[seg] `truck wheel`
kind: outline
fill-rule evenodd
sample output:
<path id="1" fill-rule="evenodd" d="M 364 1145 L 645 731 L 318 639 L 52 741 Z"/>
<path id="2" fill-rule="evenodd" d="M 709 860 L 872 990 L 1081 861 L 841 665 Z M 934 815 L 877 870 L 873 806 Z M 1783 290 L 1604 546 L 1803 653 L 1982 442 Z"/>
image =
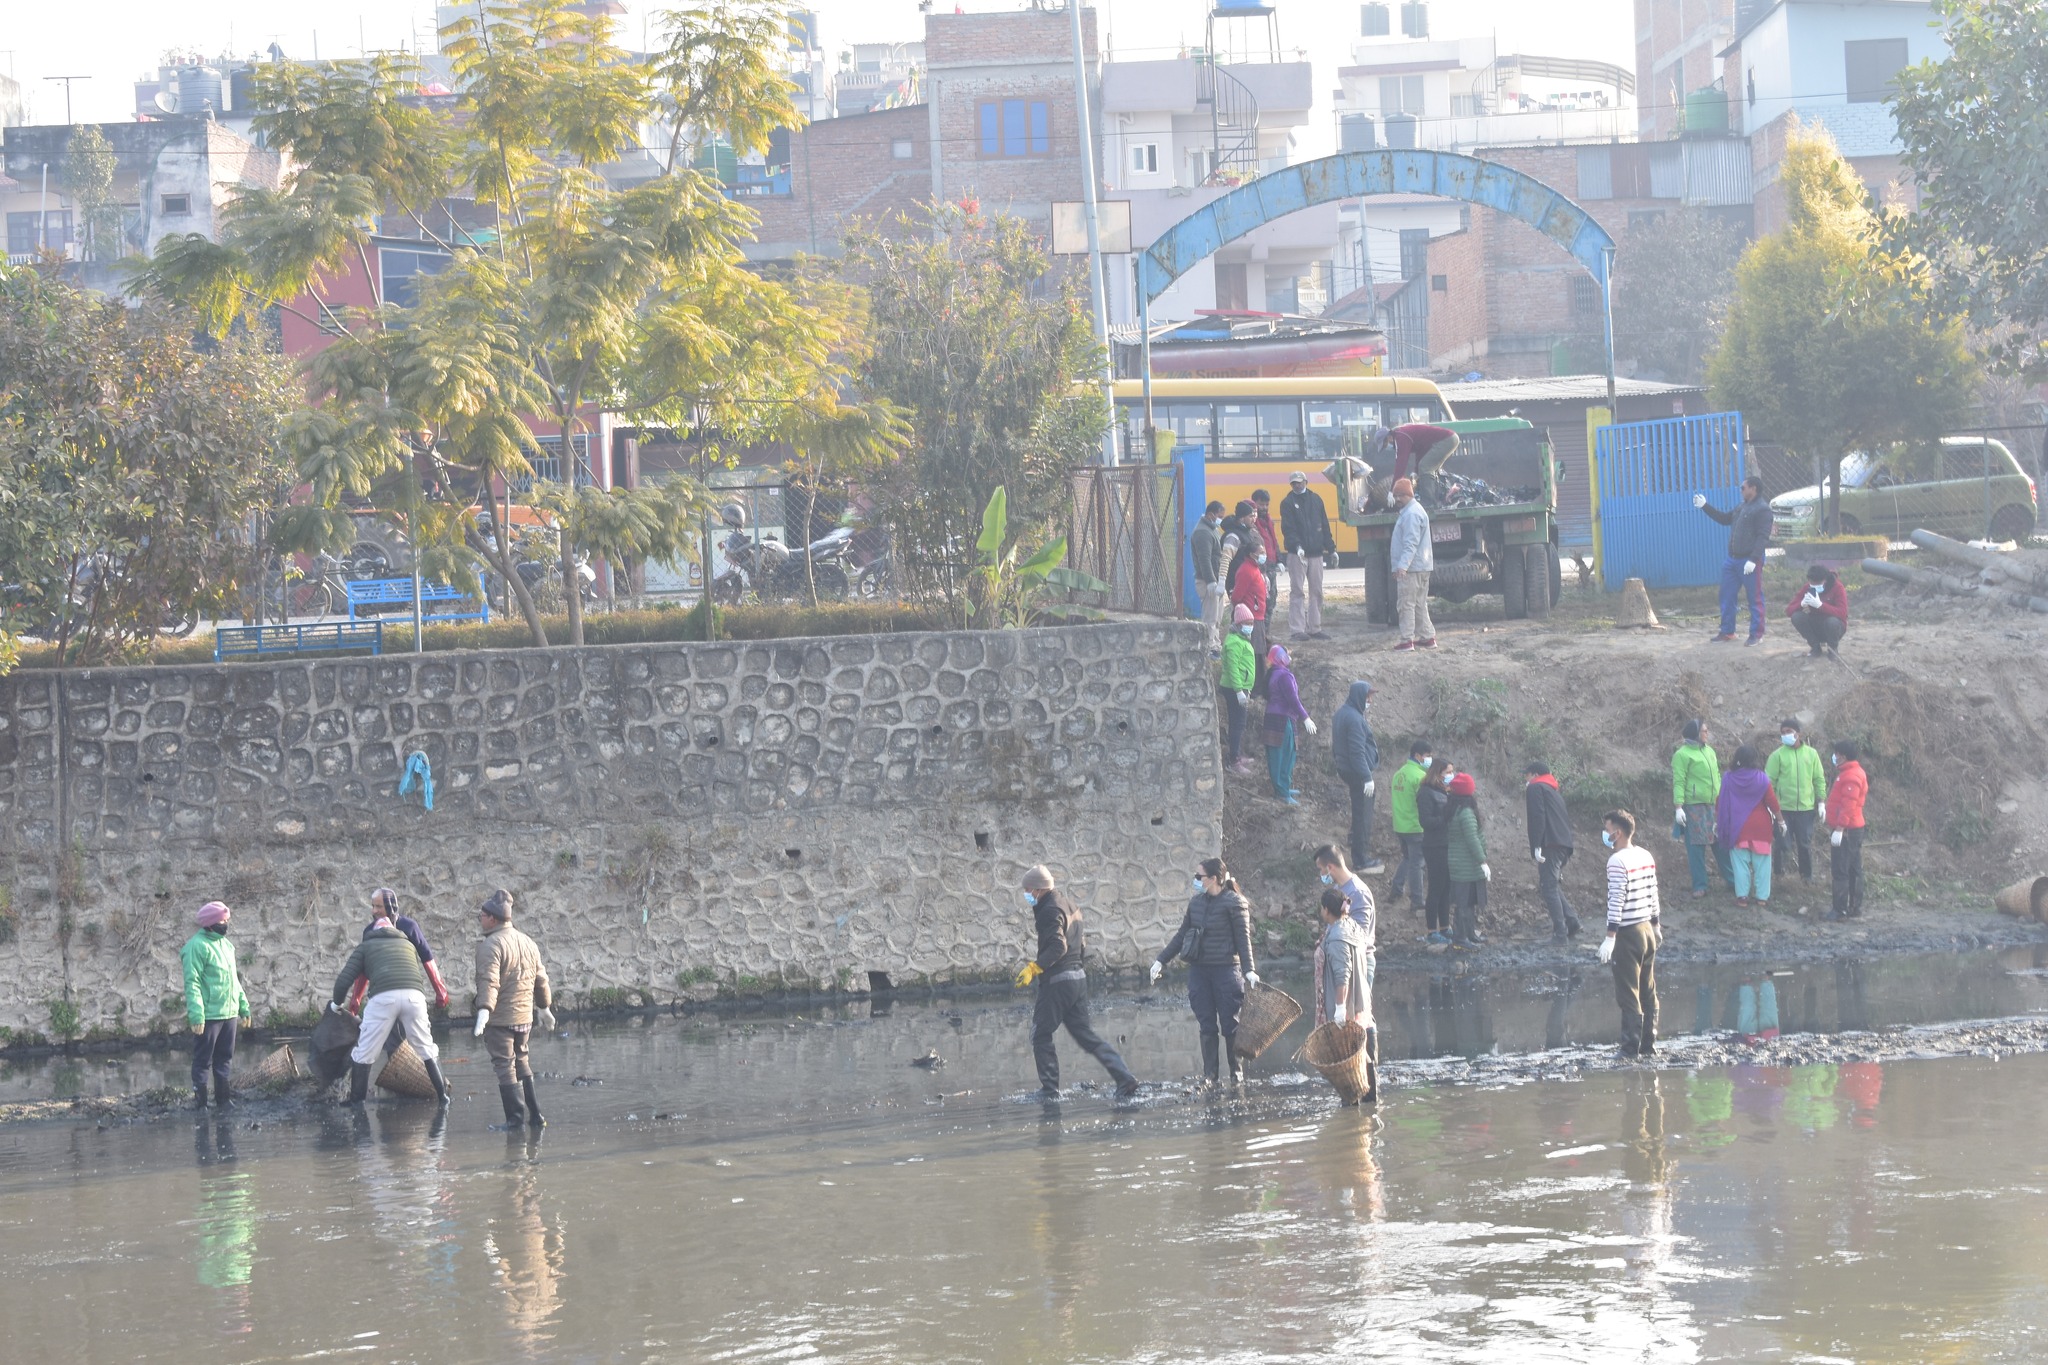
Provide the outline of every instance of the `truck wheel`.
<path id="1" fill-rule="evenodd" d="M 1528 558 L 1525 547 L 1510 546 L 1504 548 L 1499 575 L 1504 599 L 1506 617 L 1510 619 L 1525 619 L 1529 614 Z"/>
<path id="2" fill-rule="evenodd" d="M 1394 598 L 1391 570 L 1383 555 L 1374 555 L 1368 552 L 1364 571 L 1368 624 L 1380 626 L 1397 624 L 1397 605 Z"/>
<path id="3" fill-rule="evenodd" d="M 1989 538 L 1993 541 L 2014 541 L 2021 549 L 2025 547 L 2035 528 L 2035 517 L 2030 509 L 2017 505 L 2001 508 L 1991 520 L 1989 530 Z"/>
<path id="4" fill-rule="evenodd" d="M 1527 616 L 1531 619 L 1541 620 L 1549 617 L 1553 603 L 1553 594 L 1551 574 L 1553 552 L 1548 545 L 1532 545 L 1523 548 L 1527 602 Z"/>

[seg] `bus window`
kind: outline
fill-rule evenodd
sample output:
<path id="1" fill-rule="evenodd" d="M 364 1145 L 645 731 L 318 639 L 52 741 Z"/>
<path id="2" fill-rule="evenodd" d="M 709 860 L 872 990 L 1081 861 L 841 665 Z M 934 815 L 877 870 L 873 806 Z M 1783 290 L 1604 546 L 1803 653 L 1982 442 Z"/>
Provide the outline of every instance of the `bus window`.
<path id="1" fill-rule="evenodd" d="M 1307 453 L 1314 462 L 1325 463 L 1345 455 L 1364 457 L 1366 447 L 1379 425 L 1379 403 L 1356 400 L 1309 400 L 1305 405 L 1307 423 L 1306 434 Z"/>
<path id="2" fill-rule="evenodd" d="M 1156 429 L 1173 432 L 1175 453 L 1195 446 L 1207 457 L 1212 438 L 1212 413 L 1210 404 L 1181 402 L 1166 404 L 1155 403 L 1154 416 Z M 1143 404 L 1119 403 L 1118 411 L 1122 433 L 1122 458 L 1127 462 L 1150 462 L 1143 438 Z"/>
<path id="3" fill-rule="evenodd" d="M 1219 458 L 1245 458 L 1255 454 L 1258 447 L 1258 418 L 1256 405 L 1245 403 L 1224 403 L 1217 405 L 1215 421 L 1216 449 L 1215 456 Z"/>
<path id="4" fill-rule="evenodd" d="M 1421 398 L 1403 401 L 1390 401 L 1385 407 L 1385 420 L 1389 428 L 1414 423 L 1434 424 L 1445 420 L 1441 406 L 1432 401 Z"/>

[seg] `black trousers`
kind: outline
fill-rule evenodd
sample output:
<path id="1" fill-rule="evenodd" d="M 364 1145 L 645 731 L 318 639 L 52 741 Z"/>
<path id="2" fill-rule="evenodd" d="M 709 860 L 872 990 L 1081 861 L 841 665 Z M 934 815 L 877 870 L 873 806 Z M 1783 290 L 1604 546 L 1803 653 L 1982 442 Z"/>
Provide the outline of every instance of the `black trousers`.
<path id="1" fill-rule="evenodd" d="M 1788 832 L 1774 840 L 1774 875 L 1781 878 L 1796 854 L 1797 871 L 1802 881 L 1810 881 L 1812 874 L 1812 842 L 1817 813 L 1815 810 L 1797 811 L 1782 811 Z"/>
<path id="2" fill-rule="evenodd" d="M 1841 844 L 1830 847 L 1830 869 L 1833 913 L 1838 916 L 1854 916 L 1862 914 L 1864 897 L 1864 878 L 1862 852 L 1865 830 L 1859 827 L 1843 830 Z"/>
<path id="3" fill-rule="evenodd" d="M 202 1032 L 193 1035 L 192 1083 L 195 1088 L 206 1085 L 209 1070 L 218 1086 L 227 1087 L 230 1077 L 230 1068 L 238 1033 L 238 1020 L 234 1018 L 205 1021 Z"/>
<path id="4" fill-rule="evenodd" d="M 1845 635 L 1846 625 L 1840 618 L 1823 612 L 1801 611 L 1790 618 L 1795 628 L 1811 646 L 1837 646 Z"/>
<path id="5" fill-rule="evenodd" d="M 1369 778 L 1354 778 L 1348 775 L 1339 774 L 1349 793 L 1350 803 L 1349 849 L 1350 866 L 1354 871 L 1367 866 L 1373 861 L 1369 852 L 1374 816 L 1374 798 L 1365 795 L 1365 785 Z"/>
<path id="6" fill-rule="evenodd" d="M 1426 928 L 1430 931 L 1447 932 L 1451 926 L 1451 888 L 1448 845 L 1438 848 L 1425 846 L 1424 855 L 1427 878 L 1426 909 Z"/>
<path id="7" fill-rule="evenodd" d="M 1041 1086 L 1049 1090 L 1059 1089 L 1059 1065 L 1053 1037 L 1063 1025 L 1075 1043 L 1098 1060 L 1120 1087 L 1135 1080 L 1116 1050 L 1093 1029 L 1088 1004 L 1085 977 L 1075 976 L 1055 980 L 1039 979 L 1031 1042 Z"/>

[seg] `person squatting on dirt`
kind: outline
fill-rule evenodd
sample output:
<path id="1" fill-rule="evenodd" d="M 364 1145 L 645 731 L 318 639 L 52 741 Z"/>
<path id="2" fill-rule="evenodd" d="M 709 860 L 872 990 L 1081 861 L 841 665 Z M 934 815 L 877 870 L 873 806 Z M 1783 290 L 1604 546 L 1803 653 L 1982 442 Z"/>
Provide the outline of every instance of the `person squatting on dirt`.
<path id="1" fill-rule="evenodd" d="M 1563 888 L 1563 874 L 1575 848 L 1565 803 L 1558 784 L 1548 765 L 1534 761 L 1525 768 L 1525 802 L 1528 838 L 1532 857 L 1537 866 L 1539 894 L 1551 917 L 1554 944 L 1562 944 L 1579 932 L 1581 927 Z"/>
<path id="2" fill-rule="evenodd" d="M 1765 632 L 1765 622 L 1762 571 L 1774 523 L 1769 503 L 1762 498 L 1762 481 L 1754 476 L 1744 479 L 1739 506 L 1727 511 L 1710 506 L 1704 493 L 1693 494 L 1692 505 L 1715 521 L 1731 528 L 1721 574 L 1720 595 L 1721 619 L 1716 642 L 1731 642 L 1734 638 L 1738 594 L 1746 595 L 1749 608 L 1748 645 L 1759 644 Z"/>
<path id="3" fill-rule="evenodd" d="M 1448 785 L 1448 859 L 1453 917 L 1451 947 L 1463 951 L 1483 942 L 1476 923 L 1484 895 L 1484 887 L 1491 877 L 1476 798 L 1476 781 L 1469 773 L 1458 773 Z"/>
<path id="4" fill-rule="evenodd" d="M 1371 1004 L 1371 976 L 1374 957 L 1367 932 L 1359 928 L 1343 892 L 1333 887 L 1324 891 L 1320 901 L 1321 928 L 1314 953 L 1315 1019 L 1317 1024 L 1354 1020 L 1365 1027 L 1367 1036 L 1368 1084 L 1362 1102 L 1377 1101 L 1377 1041 Z"/>
<path id="5" fill-rule="evenodd" d="M 1140 1085 L 1115 1048 L 1094 1030 L 1090 1015 L 1084 966 L 1085 950 L 1081 912 L 1055 888 L 1053 874 L 1045 865 L 1035 865 L 1025 872 L 1022 885 L 1025 898 L 1032 907 L 1037 938 L 1037 954 L 1022 976 L 1027 983 L 1035 979 L 1037 992 L 1031 1039 L 1042 1099 L 1059 1099 L 1059 1063 L 1053 1037 L 1063 1025 L 1075 1043 L 1099 1062 L 1115 1082 L 1117 1098 L 1127 1099 L 1136 1094 Z"/>
<path id="6" fill-rule="evenodd" d="M 1779 801 L 1784 825 L 1773 852 L 1778 861 L 1773 874 L 1782 877 L 1794 854 L 1800 880 L 1810 882 L 1812 874 L 1812 842 L 1817 812 L 1826 794 L 1827 781 L 1819 752 L 1804 738 L 1801 722 L 1793 717 L 1780 722 L 1780 742 L 1765 762 L 1765 772 Z"/>
<path id="7" fill-rule="evenodd" d="M 1758 908 L 1767 905 L 1771 891 L 1772 857 L 1776 832 L 1783 824 L 1778 799 L 1752 745 L 1739 745 L 1721 787 L 1716 806 L 1716 825 L 1722 845 L 1729 859 L 1737 907 L 1746 906 L 1753 899 Z"/>
<path id="8" fill-rule="evenodd" d="M 1810 644 L 1810 656 L 1836 655 L 1848 623 L 1848 602 L 1845 588 L 1834 571 L 1820 564 L 1814 564 L 1808 569 L 1806 590 L 1788 605 L 1787 614 L 1798 633 Z"/>
<path id="9" fill-rule="evenodd" d="M 1395 589 L 1400 636 L 1396 651 L 1436 647 L 1436 633 L 1429 609 L 1429 581 L 1434 565 L 1429 515 L 1415 496 L 1412 480 L 1404 478 L 1394 481 L 1393 494 L 1398 511 L 1390 537 L 1389 558 Z"/>
<path id="10" fill-rule="evenodd" d="M 230 1071 L 240 1023 L 249 1017 L 250 1006 L 239 980 L 235 946 L 228 937 L 231 911 L 222 901 L 208 901 L 195 914 L 196 930 L 180 949 L 187 1022 L 194 1036 L 191 1072 L 194 1109 L 204 1109 L 207 1104 L 207 1077 L 211 1074 L 215 1107 L 231 1106 Z"/>
<path id="11" fill-rule="evenodd" d="M 1228 718 L 1226 760 L 1232 772 L 1251 772 L 1250 761 L 1241 752 L 1253 689 L 1257 682 L 1257 663 L 1252 642 L 1256 624 L 1249 609 L 1241 605 L 1234 608 L 1232 627 L 1223 642 L 1219 673 L 1219 689 L 1222 694 Z"/>
<path id="12" fill-rule="evenodd" d="M 1388 893 L 1391 901 L 1406 893 L 1412 910 L 1420 914 L 1426 897 L 1425 862 L 1423 852 L 1423 830 L 1418 811 L 1418 793 L 1433 764 L 1433 745 L 1428 739 L 1412 742 L 1407 761 L 1396 770 L 1390 782 L 1390 809 L 1392 828 L 1400 845 L 1400 855 Z"/>
<path id="13" fill-rule="evenodd" d="M 448 1088 L 438 1063 L 438 1051 L 428 1019 L 426 996 L 427 979 L 414 944 L 394 926 L 387 912 L 379 911 L 362 940 L 356 945 L 336 978 L 329 1008 L 340 1009 L 360 975 L 369 978 L 358 1039 L 351 1053 L 349 1104 L 362 1104 L 367 1098 L 372 1063 L 377 1061 L 391 1030 L 400 1028 L 423 1064 L 441 1104 L 449 1102 Z"/>
<path id="14" fill-rule="evenodd" d="M 1718 756 L 1711 746 L 1709 728 L 1704 719 L 1689 719 L 1682 728 L 1682 741 L 1672 757 L 1673 798 L 1675 811 L 1673 837 L 1684 841 L 1687 852 L 1693 898 L 1703 898 L 1708 892 L 1708 851 L 1713 850 L 1723 878 L 1732 882 L 1732 868 L 1723 861 L 1716 839 L 1714 818 L 1721 784 Z"/>
<path id="15" fill-rule="evenodd" d="M 1863 913 L 1864 881 L 1862 851 L 1865 834 L 1864 810 L 1868 792 L 1868 777 L 1860 762 L 1860 750 L 1854 742 L 1843 740 L 1831 746 L 1836 776 L 1828 794 L 1825 817 L 1830 833 L 1831 921 L 1858 918 Z"/>
<path id="16" fill-rule="evenodd" d="M 1322 628 L 1323 582 L 1326 557 L 1335 554 L 1335 546 L 1322 497 L 1308 490 L 1306 473 L 1296 471 L 1289 474 L 1290 493 L 1282 500 L 1280 523 L 1288 575 L 1288 616 L 1291 638 L 1329 639 Z"/>
<path id="17" fill-rule="evenodd" d="M 554 1030 L 551 986 L 535 942 L 510 924 L 515 899 L 509 890 L 498 889 L 479 906 L 478 919 L 480 932 L 475 961 L 475 1035 L 483 1037 L 496 1075 L 507 1131 L 526 1123 L 535 1128 L 546 1125 L 537 1100 L 529 1052 L 529 1034 L 536 1021 L 544 1030 Z"/>
<path id="18" fill-rule="evenodd" d="M 1612 850 L 1607 865 L 1607 898 L 1606 933 L 1599 951 L 1599 960 L 1611 968 L 1621 1019 L 1620 1055 L 1624 1058 L 1654 1055 L 1658 1007 L 1654 963 L 1661 940 L 1658 880 L 1653 856 L 1633 843 L 1637 827 L 1634 817 L 1625 810 L 1612 810 L 1603 815 L 1603 843 Z"/>
<path id="19" fill-rule="evenodd" d="M 1219 1076 L 1219 1046 L 1226 1051 L 1232 1083 L 1243 1083 L 1243 1063 L 1233 1044 L 1247 988 L 1259 984 L 1250 936 L 1250 907 L 1221 857 L 1203 860 L 1193 878 L 1194 891 L 1180 927 L 1150 967 L 1150 980 L 1156 985 L 1169 962 L 1178 955 L 1188 963 L 1188 999 L 1199 1026 L 1205 1080 L 1214 1083 Z"/>
<path id="20" fill-rule="evenodd" d="M 1344 704 L 1335 711 L 1330 727 L 1332 762 L 1350 797 L 1349 851 L 1351 865 L 1367 875 L 1381 875 L 1385 866 L 1369 853 L 1374 819 L 1375 773 L 1380 755 L 1368 716 L 1373 685 L 1367 680 L 1352 681 Z"/>

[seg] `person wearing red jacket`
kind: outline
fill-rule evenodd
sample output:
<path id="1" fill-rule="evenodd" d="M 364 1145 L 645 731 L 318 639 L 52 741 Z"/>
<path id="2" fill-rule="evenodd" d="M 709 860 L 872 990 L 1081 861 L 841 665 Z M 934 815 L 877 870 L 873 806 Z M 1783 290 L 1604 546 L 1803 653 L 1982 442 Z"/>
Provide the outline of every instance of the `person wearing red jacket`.
<path id="1" fill-rule="evenodd" d="M 1829 829 L 1832 906 L 1828 919 L 1838 921 L 1861 917 L 1863 909 L 1864 881 L 1862 859 L 1868 779 L 1860 760 L 1860 750 L 1854 742 L 1843 739 L 1832 746 L 1832 759 L 1837 773 L 1827 798 L 1824 819 Z"/>
<path id="2" fill-rule="evenodd" d="M 1794 627 L 1809 644 L 1811 657 L 1820 657 L 1824 651 L 1834 657 L 1848 625 L 1848 602 L 1845 588 L 1833 570 L 1815 563 L 1808 571 L 1806 592 L 1788 604 L 1787 613 Z"/>
<path id="3" fill-rule="evenodd" d="M 1267 621 L 1270 585 L 1265 572 L 1270 559 L 1254 532 L 1247 553 L 1243 553 L 1230 582 L 1230 600 L 1233 607 L 1242 606 L 1251 611 L 1254 629 L 1250 640 L 1255 660 L 1259 663 L 1258 678 L 1263 681 L 1266 671 L 1265 663 L 1268 646 L 1268 630 Z"/>

